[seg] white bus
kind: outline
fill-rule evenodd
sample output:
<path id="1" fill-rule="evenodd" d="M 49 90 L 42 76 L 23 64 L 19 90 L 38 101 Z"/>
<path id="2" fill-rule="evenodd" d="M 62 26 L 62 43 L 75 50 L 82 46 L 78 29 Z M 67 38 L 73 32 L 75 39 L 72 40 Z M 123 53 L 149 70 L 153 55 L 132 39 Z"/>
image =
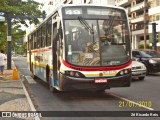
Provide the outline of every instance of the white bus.
<path id="1" fill-rule="evenodd" d="M 131 82 L 131 66 L 132 62 L 131 57 L 131 45 L 129 24 L 127 15 L 124 9 L 119 7 L 113 6 L 104 6 L 85 4 L 87 5 L 75 5 L 63 5 L 55 9 L 53 13 L 46 18 L 34 31 L 29 34 L 28 39 L 28 63 L 30 71 L 32 72 L 34 77 L 37 77 L 44 81 L 48 84 L 51 91 L 89 90 L 102 91 L 114 87 L 129 87 Z"/>

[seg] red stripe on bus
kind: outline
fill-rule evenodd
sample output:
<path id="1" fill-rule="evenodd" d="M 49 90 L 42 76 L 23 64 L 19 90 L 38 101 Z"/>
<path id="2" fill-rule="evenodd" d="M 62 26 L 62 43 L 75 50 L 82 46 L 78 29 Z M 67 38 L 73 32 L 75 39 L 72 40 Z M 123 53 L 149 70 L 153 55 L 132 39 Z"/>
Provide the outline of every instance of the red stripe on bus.
<path id="1" fill-rule="evenodd" d="M 50 48 L 45 48 L 41 49 L 31 50 L 32 53 L 40 52 L 49 51 L 53 49 L 49 47 Z M 29 54 L 29 51 L 28 52 Z"/>
<path id="2" fill-rule="evenodd" d="M 107 66 L 99 67 L 83 67 L 82 65 L 82 67 L 71 65 L 64 60 L 62 60 L 63 64 L 68 67 L 76 70 L 85 71 L 103 71 L 116 70 L 122 69 L 131 65 L 132 64 L 132 60 L 131 60 L 127 63 L 122 65 L 116 66 L 109 66 L 105 67 Z"/>

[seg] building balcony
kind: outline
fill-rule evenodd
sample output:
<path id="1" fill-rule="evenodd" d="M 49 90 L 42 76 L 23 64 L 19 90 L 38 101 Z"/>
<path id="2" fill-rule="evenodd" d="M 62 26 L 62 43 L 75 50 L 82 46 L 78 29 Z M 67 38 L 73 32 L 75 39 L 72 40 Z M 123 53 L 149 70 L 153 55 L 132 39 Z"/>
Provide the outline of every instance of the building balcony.
<path id="1" fill-rule="evenodd" d="M 148 12 L 149 16 L 150 15 L 158 14 L 160 9 L 160 6 L 155 7 L 151 8 L 150 8 Z"/>
<path id="2" fill-rule="evenodd" d="M 131 12 L 139 10 L 143 8 L 144 8 L 144 2 L 140 2 L 142 3 L 139 3 L 131 7 Z"/>
<path id="3" fill-rule="evenodd" d="M 115 4 L 118 6 L 122 6 L 129 5 L 130 4 L 132 0 L 116 0 Z"/>
<path id="4" fill-rule="evenodd" d="M 144 21 L 144 15 L 139 15 L 141 16 L 136 16 L 136 17 L 131 19 L 131 23 L 137 23 L 143 21 Z"/>
<path id="5" fill-rule="evenodd" d="M 136 28 L 138 29 L 133 29 L 132 31 L 132 35 L 143 35 L 144 33 L 144 28 Z M 146 26 L 146 32 L 148 35 L 148 26 Z"/>
<path id="6" fill-rule="evenodd" d="M 136 23 L 144 21 L 144 15 L 140 15 L 138 16 L 137 16 L 131 19 L 131 23 Z M 146 16 L 146 21 L 148 21 L 148 19 L 149 19 L 147 15 Z"/>

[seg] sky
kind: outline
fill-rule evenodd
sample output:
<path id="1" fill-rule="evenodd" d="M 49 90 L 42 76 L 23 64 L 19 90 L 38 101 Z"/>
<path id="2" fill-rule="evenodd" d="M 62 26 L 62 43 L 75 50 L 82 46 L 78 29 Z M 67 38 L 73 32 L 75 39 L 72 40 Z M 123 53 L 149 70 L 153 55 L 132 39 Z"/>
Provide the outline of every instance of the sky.
<path id="1" fill-rule="evenodd" d="M 43 0 L 33 0 L 40 3 L 42 3 Z"/>
<path id="2" fill-rule="evenodd" d="M 33 0 L 40 3 L 42 3 L 43 0 Z M 27 2 L 29 0 L 23 0 L 21 1 L 26 1 Z"/>

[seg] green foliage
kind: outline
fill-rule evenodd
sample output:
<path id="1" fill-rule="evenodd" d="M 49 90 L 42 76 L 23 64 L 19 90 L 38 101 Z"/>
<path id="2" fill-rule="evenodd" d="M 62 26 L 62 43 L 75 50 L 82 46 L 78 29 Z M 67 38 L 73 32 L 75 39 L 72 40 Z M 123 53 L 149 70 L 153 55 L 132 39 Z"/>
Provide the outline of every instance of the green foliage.
<path id="1" fill-rule="evenodd" d="M 34 1 L 35 0 L 28 0 L 28 2 L 24 2 L 21 0 L 0 0 L 0 11 L 5 11 L 6 15 L 6 22 L 4 23 L 0 23 L 0 48 L 6 50 L 7 42 L 7 26 L 8 14 L 11 14 L 15 16 L 29 16 L 27 17 L 34 16 L 40 16 L 42 15 L 41 10 L 42 4 L 39 3 Z M 21 25 L 28 27 L 26 20 L 29 20 L 30 23 L 38 24 L 39 22 L 39 20 L 37 19 L 30 19 L 32 18 L 24 19 L 17 19 L 17 18 L 12 20 L 12 34 L 13 38 L 12 43 L 12 49 L 16 49 L 14 48 L 18 46 L 16 46 L 15 43 L 16 42 L 24 37 L 25 33 L 26 32 L 19 29 L 21 29 Z"/>
<path id="2" fill-rule="evenodd" d="M 7 28 L 6 30 L 7 25 L 4 23 L 0 22 L 0 49 L 2 49 L 6 50 L 7 36 Z"/>
<path id="3" fill-rule="evenodd" d="M 15 48 L 15 53 L 18 54 L 27 54 L 27 43 L 25 43 L 27 42 L 23 43 L 23 45 Z"/>
<path id="4" fill-rule="evenodd" d="M 21 2 L 21 0 L 1 0 L 0 5 L 1 3 L 0 7 L 0 11 L 5 11 L 7 15 L 10 13 L 16 16 L 16 15 L 23 16 L 41 16 L 42 14 L 42 12 L 40 11 L 42 4 L 39 3 L 32 0 L 28 0 L 28 2 Z M 16 19 L 15 18 L 14 23 L 18 24 L 17 23 L 25 24 L 23 25 L 28 26 L 24 19 Z M 28 20 L 32 23 L 38 24 L 39 23 L 38 19 L 34 19 L 28 18 Z"/>
<path id="5" fill-rule="evenodd" d="M 140 49 L 144 49 L 144 45 L 142 44 L 141 44 L 137 47 Z M 146 44 L 146 49 L 150 49 L 151 48 L 149 44 Z"/>

